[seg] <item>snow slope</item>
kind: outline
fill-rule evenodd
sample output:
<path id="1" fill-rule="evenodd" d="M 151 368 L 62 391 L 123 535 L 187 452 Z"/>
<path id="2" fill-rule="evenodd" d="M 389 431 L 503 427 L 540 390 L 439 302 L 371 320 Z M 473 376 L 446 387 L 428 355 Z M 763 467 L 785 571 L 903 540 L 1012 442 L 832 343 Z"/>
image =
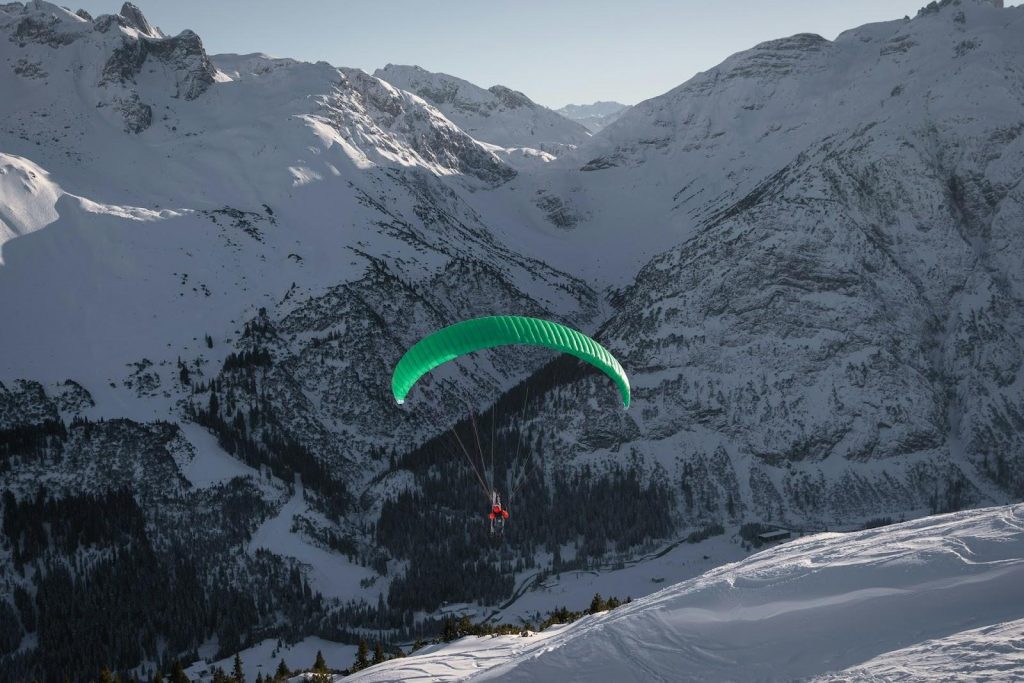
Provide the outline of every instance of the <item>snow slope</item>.
<path id="1" fill-rule="evenodd" d="M 855 667 L 813 678 L 816 683 L 836 683 L 848 681 L 949 681 L 953 680 L 1002 681 L 1018 680 L 1022 675 L 1022 662 L 1024 658 L 1024 621 L 1019 619 L 958 633 L 948 637 L 932 640 L 881 655 Z"/>
<path id="2" fill-rule="evenodd" d="M 309 568 L 308 578 L 312 588 L 328 598 L 355 599 L 364 594 L 364 588 L 359 585 L 360 581 L 375 579 L 376 575 L 373 570 L 354 564 L 338 553 L 317 546 L 297 531 L 298 517 L 303 516 L 325 523 L 306 503 L 304 489 L 300 483 L 291 498 L 281 507 L 276 516 L 267 520 L 253 532 L 247 549 L 251 554 L 261 550 L 268 550 L 280 556 L 294 558 Z"/>
<path id="3" fill-rule="evenodd" d="M 55 205 L 61 193 L 60 189 L 48 178 L 46 172 L 27 159 L 6 154 L 0 154 L 0 264 L 2 264 L 2 252 L 3 244 L 10 240 L 41 228 L 56 220 L 58 216 Z"/>
<path id="4" fill-rule="evenodd" d="M 491 611 L 468 605 L 465 611 L 475 618 L 485 617 L 492 623 L 534 623 L 557 606 L 580 610 L 589 604 L 595 593 L 624 600 L 639 597 L 661 589 L 665 585 L 673 584 L 699 576 L 713 567 L 740 560 L 749 554 L 736 534 L 738 527 L 731 527 L 726 533 L 695 543 L 677 541 L 663 545 L 620 566 L 610 564 L 599 569 L 574 570 L 546 576 L 540 583 L 536 583 L 536 572 L 528 573 L 517 584 L 524 589 L 509 605 Z"/>
<path id="5" fill-rule="evenodd" d="M 1024 609 L 1024 504 L 926 518 L 889 527 L 848 534 L 822 534 L 795 540 L 612 610 L 530 637 L 467 638 L 366 670 L 347 680 L 380 682 L 410 680 L 595 681 L 761 681 L 790 680 L 839 672 L 823 680 L 852 680 L 872 675 L 905 679 L 913 672 L 943 680 L 943 675 L 981 675 L 988 669 L 998 681 L 1024 677 L 1024 659 L 1020 655 Z M 975 644 L 986 648 L 984 659 L 973 648 Z"/>
<path id="6" fill-rule="evenodd" d="M 269 677 L 274 676 L 281 660 L 292 670 L 311 668 L 316 660 L 317 652 L 321 652 L 328 666 L 334 668 L 343 668 L 349 666 L 355 659 L 357 646 L 328 641 L 317 637 L 309 637 L 294 643 L 288 644 L 272 639 L 263 640 L 239 652 L 243 665 L 243 671 L 247 681 L 254 681 L 258 675 Z M 223 659 L 197 662 L 184 671 L 191 681 L 212 681 L 214 668 L 219 668 L 227 673 L 233 671 L 234 656 Z"/>

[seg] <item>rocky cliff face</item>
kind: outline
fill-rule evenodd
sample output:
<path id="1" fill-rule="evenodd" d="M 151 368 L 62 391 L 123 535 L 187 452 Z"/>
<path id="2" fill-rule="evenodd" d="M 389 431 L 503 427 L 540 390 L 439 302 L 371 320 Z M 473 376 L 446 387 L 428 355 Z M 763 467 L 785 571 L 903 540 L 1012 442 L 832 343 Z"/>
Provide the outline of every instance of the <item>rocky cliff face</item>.
<path id="1" fill-rule="evenodd" d="M 873 25 L 845 33 L 833 43 L 810 34 L 764 43 L 664 95 L 636 106 L 580 152 L 582 176 L 669 178 L 651 191 L 680 231 L 683 243 L 649 261 L 632 284 L 615 294 L 616 312 L 603 328 L 637 383 L 639 447 L 684 469 L 701 471 L 715 454 L 728 454 L 746 503 L 758 515 L 827 522 L 884 508 L 924 508 L 1003 499 L 1021 493 L 1019 426 L 1024 294 L 1018 275 L 1024 254 L 1019 190 L 1022 54 L 1011 37 L 1020 25 L 987 3 L 948 3 L 914 20 Z M 984 112 L 962 94 L 965 87 L 986 93 Z"/>
<path id="2" fill-rule="evenodd" d="M 147 102 L 140 96 L 137 79 L 149 63 L 150 72 L 155 66 L 172 74 L 173 88 L 170 97 L 192 100 L 202 94 L 214 81 L 215 72 L 198 36 L 189 30 L 174 37 L 167 37 L 149 24 L 138 8 L 126 2 L 118 15 L 102 15 L 94 20 L 88 13 L 72 14 L 69 10 L 43 2 L 24 5 L 17 3 L 6 5 L 0 18 L 11 39 L 25 56 L 26 63 L 36 63 L 32 56 L 41 56 L 35 46 L 44 46 L 72 51 L 77 58 L 84 49 L 91 49 L 107 56 L 97 80 L 86 85 L 103 87 L 101 106 L 110 104 L 123 114 L 126 131 L 140 133 L 151 125 L 153 102 Z M 47 61 L 54 63 L 52 56 L 47 56 Z"/>
<path id="3" fill-rule="evenodd" d="M 491 183 L 500 183 L 514 177 L 515 171 L 503 163 L 491 152 L 485 149 L 431 107 L 377 78 L 356 69 L 342 70 L 342 84 L 346 88 L 337 90 L 334 97 L 323 99 L 323 107 L 339 129 L 345 128 L 365 117 L 397 140 L 399 144 L 383 147 L 385 152 L 401 157 L 405 147 L 431 167 L 445 169 L 453 173 L 471 175 Z"/>

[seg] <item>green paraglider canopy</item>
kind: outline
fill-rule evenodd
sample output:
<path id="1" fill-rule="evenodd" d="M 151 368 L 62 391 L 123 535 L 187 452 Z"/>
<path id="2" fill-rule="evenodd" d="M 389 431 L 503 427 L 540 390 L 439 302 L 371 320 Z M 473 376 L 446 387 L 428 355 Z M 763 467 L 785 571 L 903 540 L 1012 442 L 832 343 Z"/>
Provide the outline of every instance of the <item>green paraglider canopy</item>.
<path id="1" fill-rule="evenodd" d="M 468 353 L 499 346 L 519 344 L 541 346 L 573 355 L 600 369 L 617 384 L 624 406 L 629 407 L 631 397 L 628 377 L 620 364 L 610 352 L 597 342 L 582 333 L 560 324 L 536 318 L 516 316 L 491 316 L 464 321 L 439 330 L 419 341 L 405 353 L 395 368 L 392 379 L 392 391 L 397 402 L 402 403 L 413 385 L 425 374 L 444 363 Z"/>

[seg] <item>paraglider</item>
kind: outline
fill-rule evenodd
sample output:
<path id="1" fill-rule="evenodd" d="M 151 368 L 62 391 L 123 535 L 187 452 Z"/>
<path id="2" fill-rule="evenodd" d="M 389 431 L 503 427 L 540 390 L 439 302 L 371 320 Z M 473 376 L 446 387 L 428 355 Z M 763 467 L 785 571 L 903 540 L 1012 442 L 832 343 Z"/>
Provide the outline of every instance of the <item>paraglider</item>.
<path id="1" fill-rule="evenodd" d="M 396 402 L 402 405 L 418 380 L 439 366 L 461 356 L 482 350 L 509 345 L 527 345 L 544 347 L 572 355 L 599 369 L 612 380 L 619 392 L 624 408 L 628 408 L 631 398 L 629 379 L 618 360 L 603 346 L 585 334 L 561 324 L 536 318 L 519 316 L 491 316 L 468 320 L 446 327 L 423 338 L 406 351 L 395 367 L 392 378 L 392 391 Z M 513 488 L 507 504 L 503 507 L 499 492 L 484 480 L 461 440 L 455 435 L 484 492 L 490 496 L 489 520 L 491 532 L 501 532 L 510 516 L 508 506 L 517 489 Z"/>

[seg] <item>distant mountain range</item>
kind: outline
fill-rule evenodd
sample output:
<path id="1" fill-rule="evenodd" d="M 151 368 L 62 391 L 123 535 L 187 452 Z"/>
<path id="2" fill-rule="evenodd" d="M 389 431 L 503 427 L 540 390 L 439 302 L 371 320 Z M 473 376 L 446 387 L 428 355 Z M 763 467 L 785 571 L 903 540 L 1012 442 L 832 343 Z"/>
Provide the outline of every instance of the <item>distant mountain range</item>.
<path id="1" fill-rule="evenodd" d="M 596 133 L 623 115 L 630 107 L 613 101 L 599 101 L 594 103 L 582 105 L 570 104 L 556 110 L 560 114 L 579 123 L 592 132 Z"/>

